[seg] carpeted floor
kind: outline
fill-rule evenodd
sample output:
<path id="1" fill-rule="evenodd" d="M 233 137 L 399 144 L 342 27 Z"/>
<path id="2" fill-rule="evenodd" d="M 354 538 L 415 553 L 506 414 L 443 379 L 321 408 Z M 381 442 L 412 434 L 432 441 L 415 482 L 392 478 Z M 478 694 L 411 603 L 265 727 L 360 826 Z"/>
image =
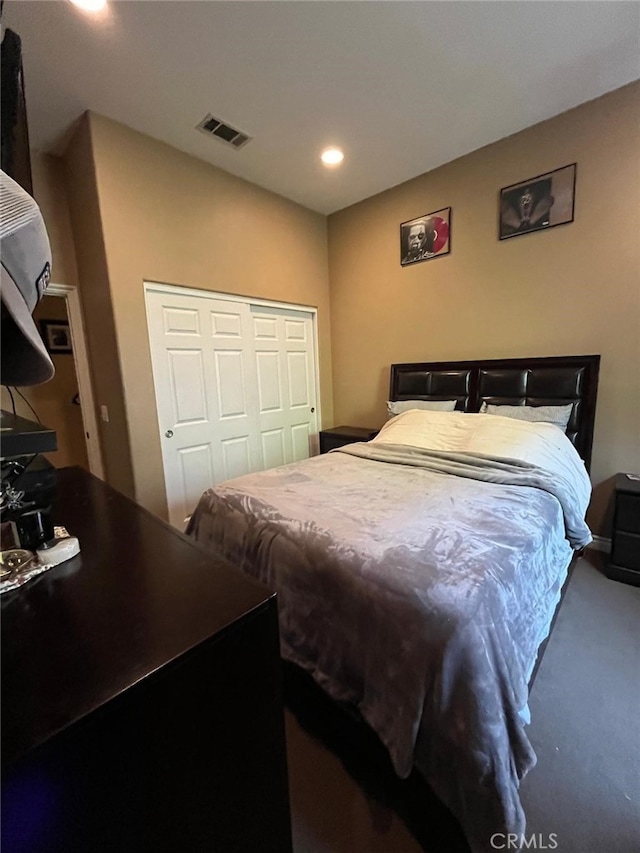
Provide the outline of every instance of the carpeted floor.
<path id="1" fill-rule="evenodd" d="M 539 762 L 522 783 L 521 796 L 528 820 L 527 833 L 556 834 L 559 853 L 638 853 L 640 849 L 640 588 L 609 580 L 602 572 L 603 555 L 587 551 L 588 556 L 576 566 L 530 696 L 532 722 L 529 732 Z"/>
<path id="2" fill-rule="evenodd" d="M 640 589 L 606 579 L 603 573 L 603 555 L 590 551 L 576 565 L 530 696 L 532 722 L 529 731 L 539 762 L 523 782 L 521 793 L 528 819 L 527 838 L 535 834 L 534 849 L 554 849 L 561 853 L 640 853 Z M 403 783 L 395 777 L 385 752 L 368 730 L 339 711 L 297 670 L 286 671 L 286 718 L 294 849 L 298 853 L 464 853 L 468 850 L 455 821 L 416 774 Z"/>

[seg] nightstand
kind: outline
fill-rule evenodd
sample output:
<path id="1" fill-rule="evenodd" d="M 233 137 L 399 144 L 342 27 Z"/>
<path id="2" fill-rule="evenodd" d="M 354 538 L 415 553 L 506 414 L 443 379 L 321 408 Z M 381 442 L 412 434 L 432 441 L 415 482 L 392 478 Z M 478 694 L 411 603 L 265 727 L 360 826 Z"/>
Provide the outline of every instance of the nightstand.
<path id="1" fill-rule="evenodd" d="M 326 453 L 331 450 L 355 442 L 365 442 L 376 436 L 379 430 L 375 429 L 347 426 L 339 426 L 329 429 L 320 431 L 319 435 L 320 453 Z"/>
<path id="2" fill-rule="evenodd" d="M 611 558 L 607 567 L 607 576 L 613 579 L 640 586 L 640 480 L 629 479 L 626 474 L 617 474 L 615 481 L 615 501 L 613 525 Z"/>

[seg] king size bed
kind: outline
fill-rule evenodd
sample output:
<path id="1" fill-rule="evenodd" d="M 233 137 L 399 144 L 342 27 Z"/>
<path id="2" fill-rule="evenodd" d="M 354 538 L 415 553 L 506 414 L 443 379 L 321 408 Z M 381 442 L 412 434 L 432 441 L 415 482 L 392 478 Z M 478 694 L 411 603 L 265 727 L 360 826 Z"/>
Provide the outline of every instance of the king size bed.
<path id="1" fill-rule="evenodd" d="M 186 532 L 278 592 L 282 657 L 305 669 L 332 698 L 356 707 L 387 749 L 398 777 L 407 777 L 414 766 L 458 819 L 473 851 L 489 851 L 494 833 L 525 833 L 525 818 L 518 794 L 519 782 L 536 761 L 526 733 L 528 690 L 539 649 L 548 634 L 574 552 L 592 540 L 584 519 L 590 496 L 589 468 L 594 422 L 599 355 L 547 358 L 391 365 L 390 410 L 395 413 L 372 441 L 348 445 L 327 454 L 219 484 L 202 495 Z"/>

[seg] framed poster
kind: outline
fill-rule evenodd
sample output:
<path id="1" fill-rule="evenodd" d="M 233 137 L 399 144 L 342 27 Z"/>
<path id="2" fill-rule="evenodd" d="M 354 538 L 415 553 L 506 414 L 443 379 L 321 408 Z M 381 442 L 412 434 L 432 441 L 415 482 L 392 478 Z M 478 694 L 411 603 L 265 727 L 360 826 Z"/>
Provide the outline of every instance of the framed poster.
<path id="1" fill-rule="evenodd" d="M 445 255 L 450 252 L 451 238 L 451 208 L 449 207 L 410 220 L 401 224 L 400 233 L 401 265 L 403 266 Z"/>
<path id="2" fill-rule="evenodd" d="M 574 206 L 576 171 L 576 162 L 548 173 L 543 174 L 504 188 L 500 190 L 499 221 L 499 239 L 502 240 L 572 222 L 574 218 Z"/>
<path id="3" fill-rule="evenodd" d="M 41 320 L 40 323 L 41 336 L 49 353 L 71 354 L 72 350 L 69 326 L 68 321 L 48 320 Z"/>

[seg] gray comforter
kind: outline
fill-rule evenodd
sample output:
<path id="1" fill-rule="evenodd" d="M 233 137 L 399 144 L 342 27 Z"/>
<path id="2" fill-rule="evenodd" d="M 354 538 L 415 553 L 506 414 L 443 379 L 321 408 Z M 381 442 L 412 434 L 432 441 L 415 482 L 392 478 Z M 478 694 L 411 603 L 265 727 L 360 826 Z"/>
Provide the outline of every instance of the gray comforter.
<path id="1" fill-rule="evenodd" d="M 400 446 L 352 445 L 333 453 L 223 483 L 203 495 L 191 519 L 187 532 L 278 591 L 282 655 L 309 671 L 332 698 L 354 704 L 385 744 L 398 774 L 405 778 L 415 764 L 436 792 L 458 817 L 474 850 L 488 852 L 492 833 L 525 831 L 525 821 L 518 793 L 519 781 L 536 761 L 526 733 L 528 684 L 540 642 L 546 637 L 572 555 L 572 546 L 589 541 L 588 529 L 572 505 L 571 485 L 526 463 L 428 451 Z"/>

